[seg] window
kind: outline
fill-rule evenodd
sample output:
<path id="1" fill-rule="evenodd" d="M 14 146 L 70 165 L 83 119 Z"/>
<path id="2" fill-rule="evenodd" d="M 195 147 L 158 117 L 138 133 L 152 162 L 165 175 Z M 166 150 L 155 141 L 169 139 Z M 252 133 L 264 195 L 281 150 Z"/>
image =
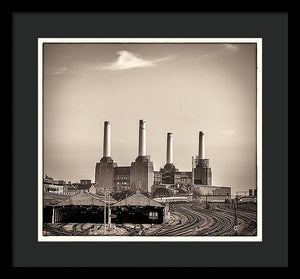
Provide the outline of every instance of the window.
<path id="1" fill-rule="evenodd" d="M 149 212 L 149 219 L 158 219 L 158 212 Z"/>

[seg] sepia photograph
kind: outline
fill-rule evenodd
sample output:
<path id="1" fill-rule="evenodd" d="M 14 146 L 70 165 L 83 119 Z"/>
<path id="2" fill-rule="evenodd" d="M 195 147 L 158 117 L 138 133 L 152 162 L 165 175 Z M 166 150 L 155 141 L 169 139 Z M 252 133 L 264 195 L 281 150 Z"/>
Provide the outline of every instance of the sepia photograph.
<path id="1" fill-rule="evenodd" d="M 262 241 L 262 187 L 262 38 L 170 39 L 121 39 L 38 38 L 38 166 L 38 241 L 234 241 Z"/>

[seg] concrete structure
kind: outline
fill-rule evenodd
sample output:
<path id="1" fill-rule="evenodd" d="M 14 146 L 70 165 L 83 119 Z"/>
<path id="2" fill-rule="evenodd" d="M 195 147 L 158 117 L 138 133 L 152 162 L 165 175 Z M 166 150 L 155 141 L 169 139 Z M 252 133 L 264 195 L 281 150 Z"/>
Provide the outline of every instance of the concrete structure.
<path id="1" fill-rule="evenodd" d="M 171 133 L 167 133 L 167 148 L 166 163 L 169 164 L 173 164 L 173 134 Z"/>
<path id="2" fill-rule="evenodd" d="M 120 191 L 129 190 L 130 188 L 130 167 L 128 166 L 119 166 L 114 168 L 114 191 Z"/>
<path id="3" fill-rule="evenodd" d="M 183 172 L 178 171 L 174 173 L 174 184 L 177 185 L 183 186 L 186 185 L 192 185 L 192 172 L 187 172 L 181 171 Z"/>
<path id="4" fill-rule="evenodd" d="M 162 183 L 165 184 L 174 184 L 174 175 L 175 171 L 179 171 L 175 168 L 175 166 L 173 162 L 173 134 L 171 133 L 167 133 L 167 150 L 166 163 L 163 169 L 160 170 L 162 174 Z"/>
<path id="5" fill-rule="evenodd" d="M 204 134 L 201 130 L 199 133 L 199 149 L 198 154 L 195 159 L 194 157 L 193 160 L 192 164 L 193 172 L 193 184 L 198 185 L 212 185 L 212 172 L 210 167 L 209 166 L 209 159 L 206 158 L 205 151 L 205 141 Z"/>
<path id="6" fill-rule="evenodd" d="M 97 190 L 97 191 L 101 188 L 106 188 L 110 191 L 113 191 L 114 183 L 114 168 L 116 165 L 111 157 L 111 135 L 110 122 L 105 120 L 104 125 L 104 130 L 103 151 L 103 156 L 100 161 L 100 162 L 96 164 L 95 173 L 95 186 Z"/>
<path id="7" fill-rule="evenodd" d="M 153 162 L 151 162 L 149 155 L 146 155 L 146 122 L 140 119 L 139 126 L 138 156 L 134 162 L 132 162 L 131 166 L 118 166 L 111 157 L 111 135 L 110 122 L 106 121 L 104 124 L 103 156 L 98 164 L 96 164 L 95 173 L 95 185 L 98 193 L 102 188 L 107 188 L 110 192 L 115 191 L 119 191 L 132 189 L 133 190 L 140 189 L 145 192 L 150 192 L 153 184 Z"/>
<path id="8" fill-rule="evenodd" d="M 111 132 L 110 123 L 109 121 L 105 121 L 104 124 L 104 132 L 103 149 L 103 157 L 111 157 Z"/>
<path id="9" fill-rule="evenodd" d="M 204 185 L 194 185 L 193 188 L 193 192 L 198 198 L 199 199 L 203 201 L 218 202 L 223 202 L 227 200 L 231 200 L 231 187 L 216 186 Z"/>
<path id="10" fill-rule="evenodd" d="M 103 156 L 98 164 L 96 164 L 95 175 L 95 186 L 98 192 L 102 189 L 107 188 L 110 192 L 115 191 L 134 190 L 139 189 L 145 192 L 151 192 L 152 185 L 157 185 L 164 184 L 181 186 L 202 185 L 212 185 L 212 172 L 209 163 L 209 159 L 206 158 L 204 133 L 200 130 L 199 135 L 199 146 L 198 155 L 192 160 L 192 172 L 180 171 L 174 166 L 173 147 L 173 134 L 169 132 L 167 136 L 166 165 L 158 171 L 154 171 L 153 164 L 149 155 L 147 155 L 146 142 L 146 124 L 145 120 L 140 120 L 139 123 L 138 155 L 134 162 L 131 163 L 131 166 L 118 166 L 111 157 L 111 134 L 110 121 L 105 121 L 104 126 L 103 151 Z"/>
<path id="11" fill-rule="evenodd" d="M 174 174 L 177 170 L 173 162 L 173 134 L 171 133 L 167 133 L 167 139 L 166 158 L 166 163 L 164 167 L 159 170 L 161 171 L 155 171 L 154 174 L 154 185 L 165 184 L 174 184 Z"/>
<path id="12" fill-rule="evenodd" d="M 205 156 L 205 139 L 204 134 L 201 130 L 199 133 L 199 154 L 198 152 L 199 159 L 206 159 Z"/>
<path id="13" fill-rule="evenodd" d="M 139 125 L 139 143 L 138 152 L 138 156 L 146 156 L 146 122 L 144 120 L 140 120 Z"/>
<path id="14" fill-rule="evenodd" d="M 134 162 L 132 162 L 130 170 L 130 188 L 133 190 L 140 189 L 145 192 L 150 192 L 153 184 L 154 178 L 153 173 L 154 169 L 153 167 L 153 163 L 150 159 L 150 155 L 146 155 L 146 123 L 144 120 L 140 120 L 139 125 L 139 141 L 138 156 Z"/>
<path id="15" fill-rule="evenodd" d="M 154 185 L 158 185 L 162 184 L 162 172 L 158 171 L 154 171 Z"/>
<path id="16" fill-rule="evenodd" d="M 193 180 L 192 177 L 192 172 L 182 172 L 177 169 L 176 168 L 174 164 L 173 157 L 173 134 L 168 132 L 167 137 L 167 145 L 166 162 L 165 166 L 158 171 L 154 172 L 154 185 L 165 184 L 169 185 L 173 185 L 175 184 L 179 186 L 183 186 L 192 185 Z"/>

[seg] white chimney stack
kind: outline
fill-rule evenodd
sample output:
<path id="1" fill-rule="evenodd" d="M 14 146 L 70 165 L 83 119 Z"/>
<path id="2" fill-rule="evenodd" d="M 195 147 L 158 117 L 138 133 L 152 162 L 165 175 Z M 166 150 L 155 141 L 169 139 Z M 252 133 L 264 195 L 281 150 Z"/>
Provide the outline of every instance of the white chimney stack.
<path id="1" fill-rule="evenodd" d="M 171 133 L 167 133 L 167 150 L 166 163 L 169 164 L 173 164 L 173 134 Z"/>
<path id="2" fill-rule="evenodd" d="M 109 121 L 105 121 L 104 124 L 104 134 L 103 151 L 103 157 L 111 157 L 111 134 L 110 123 Z"/>
<path id="3" fill-rule="evenodd" d="M 139 145 L 138 156 L 146 156 L 146 122 L 144 120 L 140 120 L 139 125 Z"/>
<path id="4" fill-rule="evenodd" d="M 199 133 L 199 159 L 205 159 L 205 139 L 204 134 L 201 130 Z"/>

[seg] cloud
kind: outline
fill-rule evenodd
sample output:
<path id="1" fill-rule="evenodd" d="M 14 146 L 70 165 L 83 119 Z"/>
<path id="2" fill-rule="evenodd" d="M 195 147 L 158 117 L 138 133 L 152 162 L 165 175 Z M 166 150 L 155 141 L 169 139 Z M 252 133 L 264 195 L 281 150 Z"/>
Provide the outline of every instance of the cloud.
<path id="1" fill-rule="evenodd" d="M 112 63 L 109 63 L 101 68 L 104 70 L 116 71 L 119 70 L 125 70 L 134 68 L 151 67 L 155 66 L 156 65 L 161 62 L 171 59 L 173 57 L 166 57 L 158 59 L 152 60 L 147 60 L 139 57 L 139 55 L 125 50 L 122 50 L 117 52 L 119 56 L 116 61 Z"/>
<path id="2" fill-rule="evenodd" d="M 52 71 L 54 72 L 50 72 L 50 74 L 55 75 L 60 75 L 66 73 L 67 70 L 69 70 L 65 67 L 59 67 L 61 68 L 57 68 Z"/>
<path id="3" fill-rule="evenodd" d="M 212 52 L 210 53 L 204 54 L 200 56 L 195 60 L 200 61 L 202 61 L 215 58 L 218 57 L 224 56 L 226 55 L 230 55 L 235 53 L 239 50 L 239 46 L 236 44 L 222 44 L 220 49 Z"/>
<path id="4" fill-rule="evenodd" d="M 157 59 L 147 60 L 142 58 L 137 54 L 125 50 L 117 51 L 118 56 L 119 55 L 116 61 L 111 63 L 99 63 L 95 62 L 91 63 L 85 63 L 79 64 L 74 63 L 69 67 L 62 66 L 53 68 L 48 70 L 48 74 L 53 75 L 77 74 L 84 78 L 88 77 L 91 73 L 97 73 L 102 70 L 116 71 L 132 69 L 135 68 L 152 67 L 164 61 L 171 60 L 174 56 L 169 56 Z"/>
<path id="5" fill-rule="evenodd" d="M 232 51 L 232 52 L 236 52 L 238 49 L 238 45 L 236 44 L 226 44 L 225 47 L 226 49 Z"/>

